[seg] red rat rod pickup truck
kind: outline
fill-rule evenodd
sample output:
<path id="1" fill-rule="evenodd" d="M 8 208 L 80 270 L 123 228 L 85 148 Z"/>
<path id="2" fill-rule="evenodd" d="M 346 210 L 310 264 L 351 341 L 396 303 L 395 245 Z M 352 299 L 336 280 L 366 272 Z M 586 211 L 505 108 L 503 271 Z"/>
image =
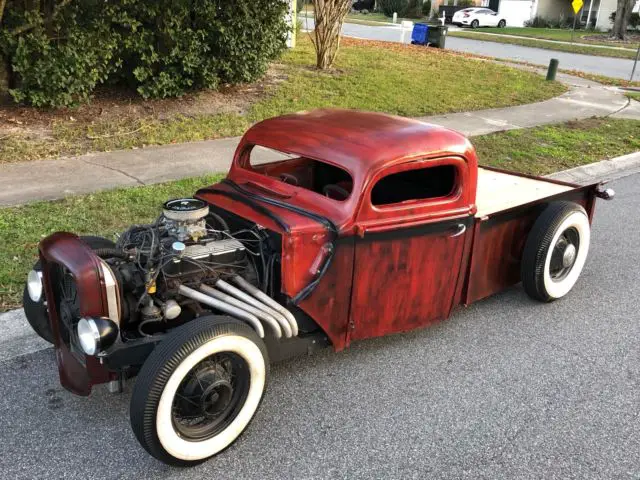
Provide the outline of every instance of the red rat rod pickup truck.
<path id="1" fill-rule="evenodd" d="M 456 306 L 470 304 L 521 281 L 525 292 L 542 303 L 558 299 L 570 292 L 586 262 L 595 197 L 611 198 L 614 193 L 598 184 L 581 186 L 478 166 L 473 145 L 460 133 L 409 119 L 375 113 L 335 110 L 322 110 L 271 118 L 250 128 L 240 142 L 226 179 L 198 191 L 193 198 L 169 200 L 153 224 L 131 226 L 115 241 L 60 232 L 45 238 L 39 246 L 40 260 L 28 277 L 24 301 L 26 316 L 36 332 L 55 345 L 61 384 L 75 394 L 88 395 L 93 385 L 104 383 L 117 392 L 125 378 L 138 374 L 131 398 L 130 414 L 133 431 L 144 448 L 157 459 L 173 465 L 189 465 L 203 461 L 228 447 L 246 428 L 262 400 L 271 362 L 329 345 L 339 352 L 353 341 L 410 330 L 446 319 Z"/>

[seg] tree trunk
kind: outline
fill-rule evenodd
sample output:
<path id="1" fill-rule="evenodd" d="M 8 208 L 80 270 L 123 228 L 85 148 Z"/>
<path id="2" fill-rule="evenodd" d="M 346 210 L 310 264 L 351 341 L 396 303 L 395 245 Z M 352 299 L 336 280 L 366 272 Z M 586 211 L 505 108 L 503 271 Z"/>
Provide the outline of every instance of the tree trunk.
<path id="1" fill-rule="evenodd" d="M 612 38 L 620 40 L 624 40 L 627 32 L 627 24 L 632 11 L 634 0 L 617 0 L 617 7 L 615 19 L 611 35 Z"/>
<path id="2" fill-rule="evenodd" d="M 315 28 L 311 37 L 316 53 L 316 66 L 320 69 L 327 69 L 331 67 L 337 55 L 340 39 L 340 32 L 345 18 L 352 5 L 352 0 L 313 0 Z"/>

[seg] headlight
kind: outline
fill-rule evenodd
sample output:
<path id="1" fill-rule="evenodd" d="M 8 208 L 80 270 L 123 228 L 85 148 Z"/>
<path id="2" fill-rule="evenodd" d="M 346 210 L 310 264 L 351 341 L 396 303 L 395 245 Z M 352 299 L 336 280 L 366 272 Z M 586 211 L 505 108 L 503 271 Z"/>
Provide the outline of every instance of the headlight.
<path id="1" fill-rule="evenodd" d="M 77 333 L 81 348 L 88 355 L 95 355 L 111 346 L 116 340 L 118 333 L 118 327 L 114 322 L 106 318 L 83 318 L 78 322 L 77 329 Z"/>
<path id="2" fill-rule="evenodd" d="M 38 303 L 41 301 L 43 292 L 42 276 L 42 272 L 37 270 L 31 270 L 28 275 L 27 280 L 27 288 L 28 294 L 30 298 L 33 302 Z"/>

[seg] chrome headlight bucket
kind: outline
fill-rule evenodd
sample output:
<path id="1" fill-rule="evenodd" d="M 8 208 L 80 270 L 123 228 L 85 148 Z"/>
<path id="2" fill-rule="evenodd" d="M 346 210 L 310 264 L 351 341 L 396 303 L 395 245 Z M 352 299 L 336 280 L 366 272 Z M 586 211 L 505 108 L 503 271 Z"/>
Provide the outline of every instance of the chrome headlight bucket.
<path id="1" fill-rule="evenodd" d="M 118 326 L 111 320 L 107 318 L 93 317 L 79 319 L 77 326 L 77 334 L 80 345 L 85 354 L 90 355 L 96 355 L 110 347 L 116 341 L 118 334 Z"/>
<path id="2" fill-rule="evenodd" d="M 42 272 L 38 270 L 31 270 L 27 277 L 27 288 L 28 294 L 31 300 L 35 303 L 39 303 L 42 299 L 43 295 L 43 291 Z"/>

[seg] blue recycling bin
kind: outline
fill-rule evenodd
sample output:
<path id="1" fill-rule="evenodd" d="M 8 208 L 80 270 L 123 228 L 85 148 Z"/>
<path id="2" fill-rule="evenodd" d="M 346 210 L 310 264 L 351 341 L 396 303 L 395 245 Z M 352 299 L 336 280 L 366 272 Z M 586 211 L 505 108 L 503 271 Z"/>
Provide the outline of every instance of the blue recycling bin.
<path id="1" fill-rule="evenodd" d="M 426 45 L 428 41 L 429 25 L 422 23 L 416 23 L 413 28 L 411 39 L 411 43 L 413 44 Z"/>

